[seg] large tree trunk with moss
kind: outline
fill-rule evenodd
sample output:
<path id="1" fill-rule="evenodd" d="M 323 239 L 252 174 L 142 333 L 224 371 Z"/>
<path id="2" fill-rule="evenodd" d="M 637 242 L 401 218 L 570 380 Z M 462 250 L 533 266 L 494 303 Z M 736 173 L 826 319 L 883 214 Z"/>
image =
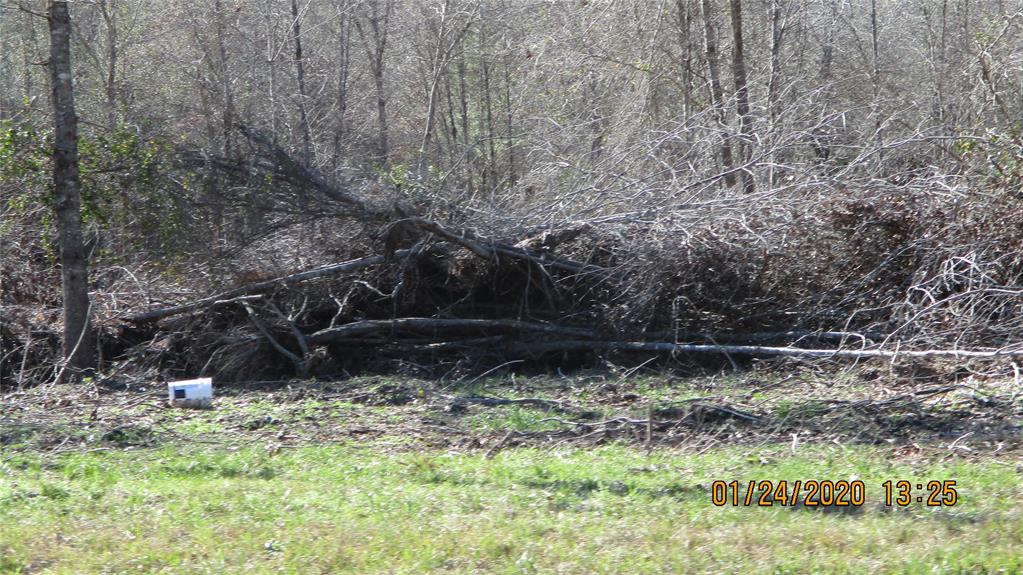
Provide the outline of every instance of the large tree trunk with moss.
<path id="1" fill-rule="evenodd" d="M 80 184 L 78 167 L 77 128 L 70 59 L 71 24 L 67 1 L 50 1 L 48 18 L 50 34 L 50 69 L 55 128 L 53 160 L 54 201 L 60 255 L 63 296 L 63 356 L 66 363 L 59 373 L 62 380 L 76 379 L 82 372 L 94 367 L 94 345 L 90 322 L 90 304 L 88 292 L 88 269 L 80 218 Z"/>

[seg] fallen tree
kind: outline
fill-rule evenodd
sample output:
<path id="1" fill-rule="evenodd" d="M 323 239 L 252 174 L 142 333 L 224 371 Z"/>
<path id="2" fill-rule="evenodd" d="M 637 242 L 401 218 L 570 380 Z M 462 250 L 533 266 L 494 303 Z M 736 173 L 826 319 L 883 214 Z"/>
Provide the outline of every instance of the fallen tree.
<path id="1" fill-rule="evenodd" d="M 552 336 L 564 336 L 598 338 L 600 331 L 509 319 L 456 319 L 434 318 L 398 318 L 387 320 L 366 320 L 321 330 L 309 336 L 308 341 L 317 344 L 325 344 L 345 338 L 376 334 L 422 332 L 438 334 L 442 332 L 528 332 Z"/>
<path id="2" fill-rule="evenodd" d="M 517 344 L 512 351 L 517 355 L 535 355 L 556 352 L 587 350 L 643 352 L 682 354 L 716 354 L 770 357 L 782 356 L 787 357 L 830 359 L 860 359 L 879 358 L 883 359 L 916 358 L 988 359 L 1023 357 L 1023 349 L 971 350 L 943 349 L 916 350 L 864 349 L 820 349 L 743 345 L 715 345 L 662 342 L 643 342 L 566 340 L 562 341 L 522 344 Z"/>

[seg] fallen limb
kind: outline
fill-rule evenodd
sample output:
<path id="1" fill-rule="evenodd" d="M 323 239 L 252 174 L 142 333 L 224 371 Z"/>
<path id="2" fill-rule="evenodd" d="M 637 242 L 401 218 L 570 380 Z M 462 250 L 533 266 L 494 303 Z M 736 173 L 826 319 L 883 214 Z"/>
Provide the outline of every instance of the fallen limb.
<path id="1" fill-rule="evenodd" d="M 489 319 L 402 318 L 386 320 L 366 320 L 354 322 L 340 326 L 321 330 L 308 337 L 309 341 L 315 344 L 323 344 L 350 337 L 392 332 L 452 331 L 456 332 L 473 331 L 536 332 L 550 335 L 592 338 L 599 337 L 599 333 L 593 330 L 553 325 L 544 323 L 515 320 Z"/>
<path id="2" fill-rule="evenodd" d="M 250 142 L 263 149 L 268 158 L 273 160 L 273 174 L 278 178 L 286 179 L 298 184 L 310 187 L 330 199 L 348 207 L 354 211 L 354 215 L 362 217 L 370 216 L 379 218 L 391 215 L 389 211 L 372 206 L 367 200 L 348 188 L 326 180 L 320 173 L 306 166 L 269 138 L 257 130 L 253 130 L 238 123 L 236 127 Z"/>
<path id="3" fill-rule="evenodd" d="M 937 395 L 944 394 L 964 388 L 962 385 L 952 385 L 921 390 L 907 394 L 903 394 L 882 400 L 874 400 L 870 399 L 855 401 L 831 400 L 817 400 L 831 404 L 826 411 L 834 411 L 840 409 L 863 408 L 877 408 L 895 405 L 902 403 L 916 402 L 921 399 Z"/>
<path id="4" fill-rule="evenodd" d="M 243 305 L 247 312 L 250 320 L 275 350 L 289 359 L 295 365 L 296 371 L 303 379 L 307 374 L 307 365 L 304 358 L 300 358 L 277 341 L 249 303 L 246 300 Z"/>
<path id="5" fill-rule="evenodd" d="M 615 274 L 606 268 L 546 254 L 537 254 L 526 248 L 506 244 L 483 238 L 477 238 L 465 232 L 456 232 L 445 228 L 437 223 L 422 218 L 412 217 L 401 221 L 406 224 L 420 229 L 455 244 L 463 246 L 481 257 L 492 259 L 496 259 L 501 256 L 532 262 L 542 266 L 554 268 L 581 274 L 593 274 L 606 277 L 614 277 Z"/>
<path id="6" fill-rule="evenodd" d="M 246 285 L 198 300 L 183 304 L 154 310 L 129 317 L 128 320 L 135 323 L 148 323 L 172 316 L 234 301 L 243 296 L 267 292 L 281 285 L 288 285 L 319 278 L 332 276 L 384 263 L 384 256 L 375 255 L 352 260 Z M 398 250 L 392 257 L 399 258 L 408 257 L 412 250 Z"/>
<path id="7" fill-rule="evenodd" d="M 288 285 L 319 278 L 331 276 L 385 263 L 395 259 L 406 258 L 412 253 L 412 249 L 402 249 L 386 255 L 374 255 L 250 284 L 187 303 L 141 313 L 127 318 L 132 323 L 148 323 L 178 314 L 191 312 L 221 304 L 239 297 L 267 292 L 281 285 Z M 528 250 L 495 242 L 477 240 L 466 235 L 448 230 L 437 224 L 421 218 L 409 218 L 401 222 L 431 233 L 451 243 L 462 246 L 484 258 L 495 259 L 502 255 L 576 273 L 610 276 L 610 272 L 604 268 L 561 258 L 533 254 Z"/>
<path id="8" fill-rule="evenodd" d="M 148 323 L 172 316 L 235 301 L 240 297 L 267 292 L 281 285 L 288 285 L 319 278 L 331 276 L 389 262 L 395 259 L 406 258 L 412 253 L 413 249 L 401 249 L 385 255 L 374 255 L 250 284 L 187 303 L 145 312 L 126 318 L 133 323 Z M 393 223 L 411 226 L 430 233 L 450 243 L 462 246 L 481 257 L 495 260 L 501 256 L 532 262 L 540 265 L 581 274 L 596 274 L 609 277 L 613 274 L 604 268 L 544 254 L 536 254 L 527 249 L 472 237 L 468 234 L 451 231 L 436 223 L 422 218 L 414 217 Z"/>
<path id="9" fill-rule="evenodd" d="M 814 331 L 800 330 L 741 333 L 724 333 L 718 334 L 702 332 L 664 330 L 643 335 L 651 339 L 661 339 L 670 338 L 680 343 L 701 340 L 715 344 L 724 343 L 762 343 L 785 342 L 790 344 L 801 341 L 833 341 L 857 343 L 880 340 L 887 334 L 876 332 Z"/>
<path id="10" fill-rule="evenodd" d="M 634 351 L 711 354 L 727 354 L 757 356 L 777 356 L 819 358 L 852 358 L 856 359 L 877 358 L 891 359 L 902 358 L 996 359 L 1002 357 L 1023 357 L 1023 349 L 975 350 L 911 350 L 851 349 L 811 349 L 746 345 L 679 344 L 664 342 L 639 342 L 564 340 L 562 341 L 512 345 L 510 349 L 520 354 L 529 355 L 566 351 L 575 351 L 588 349 L 610 351 Z"/>
<path id="11" fill-rule="evenodd" d="M 593 226 L 584 222 L 571 222 L 566 225 L 538 230 L 530 234 L 525 238 L 516 243 L 514 247 L 526 249 L 538 250 L 539 249 L 550 250 L 561 244 L 574 240 L 582 234 L 592 229 Z"/>
<path id="12" fill-rule="evenodd" d="M 512 430 L 507 432 L 501 440 L 487 451 L 485 455 L 485 459 L 492 459 L 498 451 L 502 449 L 516 432 L 517 431 Z"/>
<path id="13" fill-rule="evenodd" d="M 523 398 L 513 399 L 493 397 L 467 396 L 457 396 L 449 398 L 452 404 L 478 404 L 488 406 L 520 405 L 524 406 L 537 407 L 562 412 L 578 412 L 582 410 L 561 402 L 539 398 Z"/>
<path id="14" fill-rule="evenodd" d="M 587 429 L 604 428 L 614 424 L 640 426 L 652 426 L 660 428 L 671 425 L 675 425 L 709 414 L 716 414 L 728 418 L 740 419 L 759 424 L 764 422 L 764 418 L 724 405 L 701 403 L 693 403 L 686 414 L 677 418 L 655 419 L 648 408 L 647 419 L 637 419 L 621 416 L 601 421 L 584 421 L 568 420 L 556 417 L 548 417 L 541 419 L 537 423 L 552 421 L 565 425 Z"/>

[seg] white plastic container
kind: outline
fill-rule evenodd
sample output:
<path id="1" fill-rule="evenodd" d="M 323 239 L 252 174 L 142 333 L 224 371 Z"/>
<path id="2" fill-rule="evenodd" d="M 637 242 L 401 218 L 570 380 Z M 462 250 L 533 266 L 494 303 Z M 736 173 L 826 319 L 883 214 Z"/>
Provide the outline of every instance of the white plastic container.
<path id="1" fill-rule="evenodd" d="M 173 406 L 177 407 L 194 408 L 208 408 L 212 406 L 212 382 L 211 378 L 199 378 L 201 379 L 185 380 L 172 382 L 168 382 L 169 403 Z"/>

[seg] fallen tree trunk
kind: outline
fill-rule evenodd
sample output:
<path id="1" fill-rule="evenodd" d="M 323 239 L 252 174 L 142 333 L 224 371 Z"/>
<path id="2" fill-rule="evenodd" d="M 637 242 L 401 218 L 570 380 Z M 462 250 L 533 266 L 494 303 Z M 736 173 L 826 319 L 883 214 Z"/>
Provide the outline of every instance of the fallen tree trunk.
<path id="1" fill-rule="evenodd" d="M 158 309 L 128 317 L 129 321 L 136 323 L 148 323 L 182 313 L 190 312 L 209 307 L 242 296 L 267 292 L 281 285 L 288 285 L 319 278 L 326 277 L 357 270 L 384 263 L 384 256 L 376 255 L 348 261 L 298 273 L 246 285 L 195 301 L 179 305 Z M 412 250 L 398 250 L 392 257 L 403 258 L 408 256 Z"/>
<path id="2" fill-rule="evenodd" d="M 559 336 L 594 338 L 601 337 L 598 331 L 588 329 L 558 326 L 544 323 L 515 320 L 487 319 L 401 318 L 388 320 L 367 320 L 355 322 L 332 328 L 321 330 L 308 337 L 309 341 L 316 344 L 324 344 L 347 338 L 382 333 L 402 331 L 406 332 L 439 331 L 454 332 L 477 331 L 531 332 Z"/>
<path id="3" fill-rule="evenodd" d="M 309 168 L 302 162 L 295 159 L 286 151 L 269 138 L 258 131 L 250 129 L 238 123 L 235 127 L 252 143 L 264 149 L 264 153 L 273 161 L 272 172 L 279 178 L 285 178 L 297 184 L 311 188 L 328 198 L 352 209 L 354 216 L 362 218 L 385 219 L 393 217 L 393 211 L 371 205 L 367 200 L 348 188 L 328 181 L 318 172 Z"/>
<path id="4" fill-rule="evenodd" d="M 564 340 L 563 341 L 526 344 L 519 343 L 509 346 L 511 350 L 522 355 L 535 355 L 554 352 L 587 350 L 624 351 L 641 351 L 656 352 L 761 356 L 776 356 L 818 358 L 848 358 L 855 359 L 882 358 L 886 359 L 907 358 L 993 359 L 1003 357 L 1023 357 L 1023 349 L 975 350 L 892 350 L 870 349 L 805 349 L 801 348 L 741 345 L 680 344 L 664 342 L 640 342 Z"/>
<path id="5" fill-rule="evenodd" d="M 614 273 L 605 268 L 543 253 L 537 254 L 526 248 L 507 244 L 488 239 L 475 237 L 465 232 L 456 232 L 445 228 L 435 222 L 421 218 L 415 217 L 399 221 L 429 233 L 463 247 L 482 257 L 490 259 L 497 259 L 501 256 L 527 261 L 543 266 L 581 274 L 593 274 L 605 277 L 618 277 Z"/>
<path id="6" fill-rule="evenodd" d="M 728 343 L 744 344 L 749 343 L 770 343 L 785 342 L 790 344 L 801 341 L 834 341 L 856 343 L 868 341 L 877 341 L 885 338 L 886 334 L 877 332 L 809 331 L 801 331 L 797 330 L 741 333 L 715 333 L 664 330 L 642 334 L 645 339 L 660 339 L 671 338 L 677 343 L 691 342 L 695 340 L 707 341 L 713 344 Z"/>

